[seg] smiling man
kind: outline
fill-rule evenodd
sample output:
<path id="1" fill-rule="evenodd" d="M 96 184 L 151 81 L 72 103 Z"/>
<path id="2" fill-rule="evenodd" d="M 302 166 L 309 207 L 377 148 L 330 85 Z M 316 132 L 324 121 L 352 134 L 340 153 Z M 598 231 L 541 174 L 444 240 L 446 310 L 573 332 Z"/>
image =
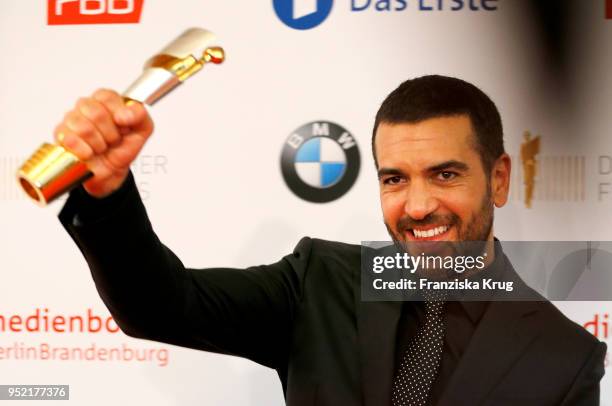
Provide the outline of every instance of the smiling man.
<path id="1" fill-rule="evenodd" d="M 520 281 L 503 252 L 496 246 L 485 273 L 512 278 L 530 300 L 509 302 L 496 300 L 458 301 L 424 292 L 420 301 L 374 302 L 361 300 L 361 247 L 304 237 L 291 254 L 273 264 L 245 269 L 189 269 L 156 237 L 128 167 L 154 129 L 145 109 L 137 105 L 126 107 L 117 93 L 103 89 L 80 101 L 55 131 L 59 142 L 90 164 L 95 176 L 71 193 L 59 217 L 86 259 L 101 297 L 126 335 L 243 357 L 277 370 L 288 406 L 313 405 L 373 406 L 428 405 L 597 405 L 606 347 Z M 380 197 L 384 220 L 392 238 L 401 245 L 424 241 L 493 241 L 493 211 L 507 202 L 511 160 L 504 151 L 501 119 L 495 105 L 480 89 L 460 79 L 438 76 L 427 76 L 403 82 L 383 103 L 376 117 L 372 142 L 380 184 Z"/>
<path id="2" fill-rule="evenodd" d="M 481 91 L 468 83 L 452 78 L 429 76 L 406 82 L 388 96 L 377 114 L 372 145 L 380 182 L 381 203 L 386 226 L 395 240 L 410 241 L 420 240 L 443 241 L 493 241 L 493 206 L 501 207 L 507 202 L 511 160 L 504 151 L 501 118 L 493 102 Z"/>
<path id="3" fill-rule="evenodd" d="M 375 140 L 380 184 L 381 203 L 386 226 L 394 238 L 409 241 L 421 240 L 436 241 L 482 241 L 493 240 L 493 205 L 502 206 L 507 198 L 510 163 L 506 155 L 494 167 L 495 173 L 491 175 L 491 168 L 486 168 L 473 144 L 474 132 L 469 115 L 462 115 L 426 119 L 417 123 L 379 124 Z M 491 186 L 491 176 L 495 177 Z M 496 189 L 493 197 L 492 187 Z"/>

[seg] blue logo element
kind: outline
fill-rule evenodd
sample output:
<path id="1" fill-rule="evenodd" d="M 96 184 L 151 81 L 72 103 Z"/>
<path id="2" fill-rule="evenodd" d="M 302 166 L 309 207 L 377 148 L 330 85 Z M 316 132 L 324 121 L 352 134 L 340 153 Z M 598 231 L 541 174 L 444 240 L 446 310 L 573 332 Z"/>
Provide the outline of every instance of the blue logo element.
<path id="1" fill-rule="evenodd" d="M 334 0 L 273 0 L 274 9 L 279 19 L 289 27 L 300 30 L 305 30 L 313 28 L 321 24 L 327 18 L 331 11 Z"/>
<path id="2" fill-rule="evenodd" d="M 340 145 L 336 142 L 327 138 L 317 137 L 309 140 L 303 143 L 298 150 L 295 157 L 295 168 L 297 173 L 301 180 L 312 187 L 321 188 L 326 188 L 332 186 L 341 179 L 346 167 L 346 157 Z"/>

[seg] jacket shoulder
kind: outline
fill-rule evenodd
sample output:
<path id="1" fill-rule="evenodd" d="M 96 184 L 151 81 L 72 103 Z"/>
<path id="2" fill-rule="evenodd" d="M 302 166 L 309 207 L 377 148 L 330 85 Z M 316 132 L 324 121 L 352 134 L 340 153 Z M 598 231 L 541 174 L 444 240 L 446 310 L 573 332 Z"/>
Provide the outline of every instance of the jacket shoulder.
<path id="1" fill-rule="evenodd" d="M 301 239 L 296 246 L 293 253 L 299 256 L 306 254 L 308 257 L 315 258 L 321 258 L 325 257 L 330 259 L 347 260 L 353 261 L 360 258 L 361 252 L 361 246 L 359 245 L 321 239 L 308 237 L 306 236 Z"/>
<path id="2" fill-rule="evenodd" d="M 559 341 L 564 342 L 569 346 L 576 348 L 583 348 L 587 351 L 591 351 L 600 341 L 582 326 L 569 318 L 550 301 L 545 300 L 538 303 L 538 306 L 546 322 L 546 335 Z"/>
<path id="3" fill-rule="evenodd" d="M 336 269 L 344 269 L 353 270 L 357 272 L 360 268 L 361 264 L 361 246 L 359 245 L 321 239 L 314 238 L 316 239 L 312 239 L 313 255 L 313 259 L 317 260 L 324 263 L 334 265 L 329 268 Z"/>
<path id="4" fill-rule="evenodd" d="M 293 254 L 293 258 L 299 258 L 305 274 L 312 281 L 318 280 L 322 278 L 328 280 L 332 275 L 344 279 L 341 275 L 347 276 L 359 273 L 361 262 L 361 246 L 359 245 L 308 237 L 304 237 L 299 242 L 295 248 Z"/>
<path id="5" fill-rule="evenodd" d="M 359 256 L 361 251 L 361 246 L 356 244 L 351 244 L 342 242 L 313 238 L 312 240 L 313 246 L 316 251 L 318 255 L 336 255 L 343 256 L 341 255 L 355 256 L 355 255 Z"/>

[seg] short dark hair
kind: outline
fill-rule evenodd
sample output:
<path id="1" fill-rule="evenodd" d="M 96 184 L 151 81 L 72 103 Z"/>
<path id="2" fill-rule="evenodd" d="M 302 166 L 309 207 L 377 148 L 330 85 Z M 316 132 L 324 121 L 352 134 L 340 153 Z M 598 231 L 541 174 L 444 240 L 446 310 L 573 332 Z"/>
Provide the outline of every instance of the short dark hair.
<path id="1" fill-rule="evenodd" d="M 395 124 L 410 123 L 417 123 L 428 119 L 449 116 L 465 115 L 469 116 L 476 138 L 476 148 L 480 155 L 483 166 L 488 176 L 496 159 L 504 153 L 502 121 L 498 109 L 490 98 L 482 91 L 475 86 L 465 81 L 456 78 L 437 75 L 429 75 L 407 80 L 387 96 L 377 112 L 372 135 L 372 151 L 377 168 L 378 164 L 375 148 L 376 131 L 381 123 Z"/>

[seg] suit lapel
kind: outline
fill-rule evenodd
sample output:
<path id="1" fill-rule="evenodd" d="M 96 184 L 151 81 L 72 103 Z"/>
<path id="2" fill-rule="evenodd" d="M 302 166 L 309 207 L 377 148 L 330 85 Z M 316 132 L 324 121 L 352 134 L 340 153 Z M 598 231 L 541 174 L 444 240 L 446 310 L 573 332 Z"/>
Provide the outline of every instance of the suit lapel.
<path id="1" fill-rule="evenodd" d="M 357 327 L 363 406 L 383 406 L 390 405 L 392 384 L 395 362 L 396 335 L 403 302 L 399 301 L 362 301 L 362 277 L 370 278 L 365 274 L 359 272 L 354 279 L 354 296 L 357 321 Z M 369 279 L 363 283 L 369 284 L 373 281 Z"/>
<path id="2" fill-rule="evenodd" d="M 357 294 L 358 328 L 361 368 L 361 377 L 362 393 L 365 406 L 378 406 L 390 404 L 396 342 L 396 335 L 397 325 L 401 312 L 402 302 L 367 302 L 361 301 L 361 297 Z"/>
<path id="3" fill-rule="evenodd" d="M 479 324 L 437 406 L 451 406 L 459 403 L 476 405 L 483 402 L 487 396 L 499 383 L 532 341 L 536 339 L 542 328 L 537 301 L 492 301 Z M 391 404 L 391 393 L 394 370 L 397 327 L 402 307 L 402 302 L 367 302 L 361 300 L 361 277 L 356 277 L 354 290 L 360 353 L 362 394 L 364 406 L 382 406 Z M 544 299 L 532 295 L 531 291 L 517 275 L 508 260 L 504 257 L 506 270 L 520 291 L 528 290 L 527 296 L 519 296 L 523 298 Z"/>
<path id="4" fill-rule="evenodd" d="M 508 260 L 504 258 L 505 262 L 506 280 L 514 280 L 518 295 L 522 300 L 533 297 L 534 301 L 492 301 L 475 331 L 473 335 L 437 406 L 448 406 L 457 404 L 458 400 L 463 404 L 477 405 L 482 403 L 492 390 L 502 381 L 504 377 L 527 348 L 530 343 L 538 337 L 543 325 L 539 316 L 539 306 L 537 300 L 544 300 L 527 287 L 514 270 Z"/>

